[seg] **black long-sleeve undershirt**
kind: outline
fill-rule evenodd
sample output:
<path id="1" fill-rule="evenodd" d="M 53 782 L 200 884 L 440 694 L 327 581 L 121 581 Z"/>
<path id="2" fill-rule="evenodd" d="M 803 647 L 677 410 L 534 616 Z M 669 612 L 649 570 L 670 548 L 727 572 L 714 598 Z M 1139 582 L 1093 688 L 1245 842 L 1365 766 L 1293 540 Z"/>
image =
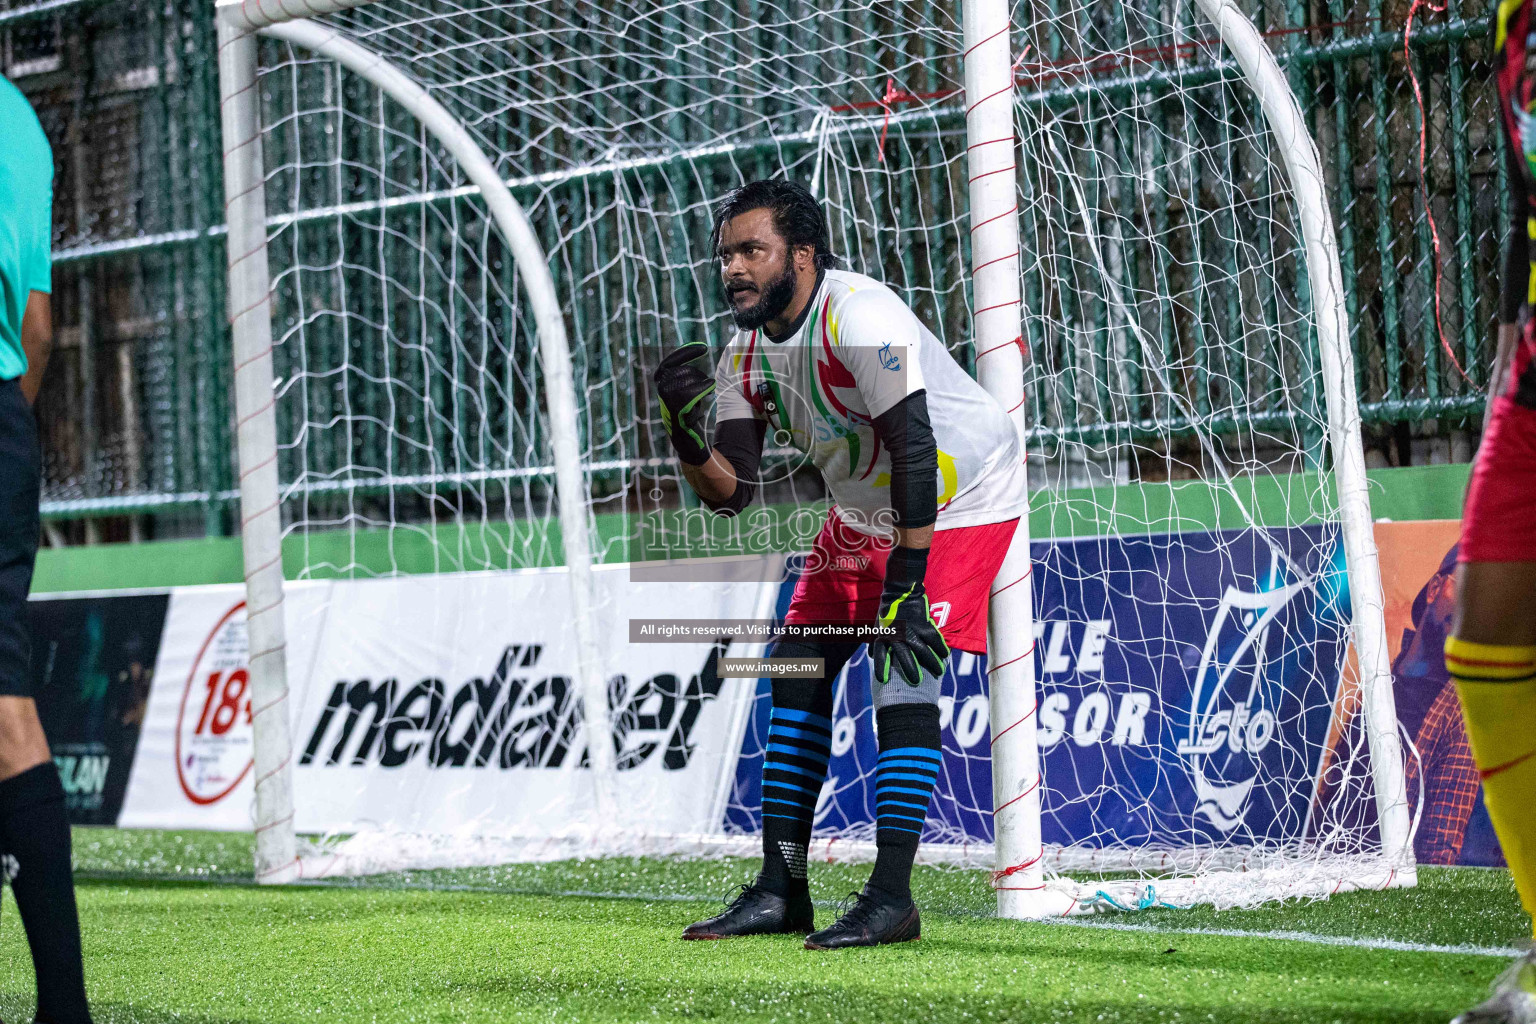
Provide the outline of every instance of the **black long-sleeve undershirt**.
<path id="1" fill-rule="evenodd" d="M 717 503 L 704 498 L 703 503 L 718 515 L 735 516 L 750 504 L 756 492 L 767 424 L 763 420 L 736 418 L 717 423 L 712 446 L 731 464 L 737 480 L 736 488 L 726 501 Z"/>
<path id="2" fill-rule="evenodd" d="M 919 389 L 873 420 L 874 433 L 888 451 L 891 465 L 890 499 L 897 528 L 912 529 L 933 525 L 937 516 L 937 449 L 929 417 L 925 391 Z"/>

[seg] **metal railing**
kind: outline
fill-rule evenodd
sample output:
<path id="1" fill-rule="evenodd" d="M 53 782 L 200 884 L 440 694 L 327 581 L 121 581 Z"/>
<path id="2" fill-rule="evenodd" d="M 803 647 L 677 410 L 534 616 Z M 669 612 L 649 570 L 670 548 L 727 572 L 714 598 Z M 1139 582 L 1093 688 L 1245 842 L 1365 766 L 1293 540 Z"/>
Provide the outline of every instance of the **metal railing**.
<path id="1" fill-rule="evenodd" d="M 227 532 L 234 484 L 212 5 L 194 0 L 48 0 L 0 9 L 0 63 L 34 103 L 55 150 L 55 357 L 39 405 L 45 447 L 45 515 L 69 540 Z M 1394 462 L 1442 456 L 1456 432 L 1476 429 L 1490 357 L 1505 188 L 1491 84 L 1485 10 L 1468 4 L 1416 26 L 1409 47 L 1429 118 L 1421 118 L 1403 53 L 1402 10 L 1384 11 L 1381 0 L 1331 0 L 1325 8 L 1272 0 L 1256 13 L 1306 109 L 1323 158 L 1338 228 L 1367 444 Z M 677 195 L 679 209 L 698 208 L 708 189 L 795 146 L 815 147 L 811 129 L 721 148 L 685 124 L 679 149 L 667 157 L 581 171 L 535 168 L 513 187 L 520 197 L 542 194 L 552 236 L 611 198 L 625 175 L 644 176 Z M 1024 102 L 1048 107 L 1078 103 L 1086 89 L 1102 100 L 1220 81 L 1231 69 L 1210 55 L 1180 53 L 1157 67 L 1042 80 L 1021 90 Z M 924 250 L 906 247 L 889 258 L 888 279 L 913 285 L 919 310 L 952 345 L 968 337 L 964 283 L 912 265 Z M 637 427 L 634 401 L 607 388 L 593 394 L 585 415 L 593 461 L 619 467 L 657 455 Z M 697 286 L 685 282 L 689 248 L 677 243 L 657 257 L 678 310 L 678 341 L 707 317 Z M 1047 429 L 1087 440 L 1110 431 L 1167 430 L 1145 407 L 1120 420 L 1097 416 Z M 918 174 L 891 205 L 912 219 L 892 229 L 922 236 L 924 196 L 941 187 L 936 174 Z M 625 380 L 626 370 L 606 348 L 576 367 L 590 382 Z M 472 199 L 446 192 L 388 197 L 391 204 L 471 205 Z M 952 147 L 959 107 L 938 119 L 928 146 Z M 537 475 L 551 464 L 538 437 L 530 436 L 524 473 Z M 573 309 L 578 334 L 605 323 L 605 309 Z M 1439 311 L 1433 298 L 1435 236 L 1425 211 L 1432 213 L 1440 247 Z M 935 66 L 927 80 L 902 84 L 916 91 L 954 75 Z M 335 219 L 344 196 L 311 216 Z M 601 246 L 601 222 L 585 244 Z"/>

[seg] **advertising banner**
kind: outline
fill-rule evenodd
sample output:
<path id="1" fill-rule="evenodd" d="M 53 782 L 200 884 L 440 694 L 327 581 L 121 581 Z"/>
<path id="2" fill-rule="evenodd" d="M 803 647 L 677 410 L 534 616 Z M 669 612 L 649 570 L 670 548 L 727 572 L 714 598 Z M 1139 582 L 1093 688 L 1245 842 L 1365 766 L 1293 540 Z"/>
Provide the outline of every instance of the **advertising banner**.
<path id="1" fill-rule="evenodd" d="M 244 584 L 179 588 L 170 595 L 153 689 L 147 706 L 138 753 L 118 823 L 124 827 L 248 830 L 253 826 L 252 742 Z M 331 583 L 289 583 L 284 593 L 290 686 L 302 686 L 319 627 L 324 621 L 324 600 Z"/>
<path id="2" fill-rule="evenodd" d="M 1360 738 L 1335 716 L 1349 601 L 1336 543 L 1318 528 L 1085 539 L 1035 544 L 1038 738 L 1047 779 L 1044 837 L 1054 843 L 1247 842 L 1296 831 L 1318 807 L 1311 787 L 1320 763 L 1349 755 Z M 534 572 L 290 583 L 286 594 L 298 821 L 304 831 L 350 831 L 371 826 L 447 833 L 548 832 L 587 812 L 592 793 L 577 770 L 586 758 L 564 573 Z M 29 604 L 35 693 L 76 824 L 248 830 L 252 824 L 251 738 L 243 586 L 236 584 L 159 593 L 36 598 Z M 702 638 L 698 643 L 638 642 L 624 624 L 674 619 L 771 620 L 785 610 L 794 582 L 644 583 L 616 568 L 595 573 L 604 626 L 621 800 L 658 833 L 758 829 L 761 761 L 769 707 L 767 683 L 720 677 L 718 658 L 762 651 L 755 639 Z M 1440 649 L 1454 608 L 1455 520 L 1377 524 L 1399 722 L 1412 744 L 1407 765 L 1410 802 L 1424 804 L 1414 847 L 1420 863 L 1502 865 Z M 984 658 L 958 652 L 951 660 L 940 703 L 945 759 L 928 838 L 990 841 L 992 803 Z M 875 743 L 868 663 L 861 652 L 837 683 L 833 761 L 817 812 L 817 827 L 849 836 L 872 830 Z"/>
<path id="3" fill-rule="evenodd" d="M 1081 540 L 1036 544 L 1036 673 L 1040 689 L 1038 736 L 1047 784 L 1042 829 L 1047 843 L 1251 842 L 1299 826 L 1331 795 L 1325 785 L 1312 792 L 1319 765 L 1350 755 L 1363 739 L 1346 716 L 1334 717 L 1348 615 L 1348 594 L 1338 547 L 1313 528 L 1267 534 L 1318 583 L 1299 589 L 1262 538 L 1251 532 Z M 1503 865 L 1441 651 L 1454 609 L 1454 572 L 1459 521 L 1376 523 L 1398 720 L 1413 746 L 1405 751 L 1409 802 L 1422 810 L 1414 849 L 1419 864 Z M 956 653 L 943 684 L 941 704 L 945 766 L 932 802 L 928 840 L 990 840 L 992 802 L 984 658 Z M 837 682 L 833 759 L 817 812 L 817 828 L 854 835 L 873 831 L 875 743 L 868 663 L 861 653 Z M 727 817 L 730 829 L 760 829 L 760 772 L 767 727 L 768 689 L 762 685 L 746 735 Z M 1169 825 L 1191 822 L 1194 827 L 1170 834 Z M 793 587 L 781 589 L 781 613 Z M 1361 800 L 1352 814 L 1371 813 Z"/>
<path id="4" fill-rule="evenodd" d="M 109 825 L 116 823 L 127 786 L 154 673 L 168 597 L 158 594 L 35 599 L 26 610 L 32 642 L 32 686 L 41 720 L 65 791 L 67 812 L 72 824 Z"/>
<path id="5" fill-rule="evenodd" d="M 352 832 L 371 828 L 462 835 L 552 834 L 574 821 L 591 820 L 593 788 L 582 767 L 587 757 L 567 575 L 561 570 L 315 582 L 286 590 L 297 828 L 306 832 Z M 595 571 L 596 599 L 607 623 L 608 697 L 614 724 L 618 803 L 656 832 L 716 832 L 740 734 L 740 710 L 752 681 L 720 678 L 714 667 L 721 654 L 760 651 L 760 645 L 727 641 L 627 645 L 623 626 L 630 618 L 763 618 L 773 590 L 759 583 L 636 584 L 622 568 Z M 253 792 L 243 587 L 206 587 L 178 591 L 171 600 L 156 687 L 121 824 L 142 827 L 250 828 Z"/>
<path id="6" fill-rule="evenodd" d="M 1046 843 L 1243 844 L 1302 834 L 1315 810 L 1313 778 L 1330 740 L 1330 722 L 1345 656 L 1349 601 L 1339 546 L 1321 527 L 1096 538 L 1034 544 L 1039 743 L 1047 781 L 1042 826 Z M 940 707 L 946 765 L 931 810 L 928 839 L 990 841 L 992 803 L 984 658 L 958 653 L 952 657 Z M 838 684 L 830 776 L 818 808 L 817 827 L 846 834 L 872 829 L 876 751 L 867 657 L 859 654 Z M 749 832 L 759 827 L 761 758 L 766 739 L 768 704 L 764 686 L 744 743 L 727 824 Z"/>
<path id="7" fill-rule="evenodd" d="M 1414 845 L 1418 863 L 1502 866 L 1505 862 L 1483 800 L 1481 783 L 1473 762 L 1455 688 L 1445 669 L 1442 651 L 1455 609 L 1455 569 L 1461 524 L 1455 520 L 1378 523 L 1375 531 L 1381 559 L 1388 639 L 1393 659 L 1397 718 L 1412 746 L 1406 765 L 1410 804 L 1424 803 Z"/>

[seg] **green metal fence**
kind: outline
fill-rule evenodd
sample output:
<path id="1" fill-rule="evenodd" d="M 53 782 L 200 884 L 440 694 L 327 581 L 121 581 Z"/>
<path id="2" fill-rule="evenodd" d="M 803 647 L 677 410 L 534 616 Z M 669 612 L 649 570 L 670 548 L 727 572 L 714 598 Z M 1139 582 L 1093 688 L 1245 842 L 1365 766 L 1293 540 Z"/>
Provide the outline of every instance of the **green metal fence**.
<path id="1" fill-rule="evenodd" d="M 229 361 L 223 302 L 222 194 L 212 7 L 209 3 L 35 3 L 0 12 L 5 70 L 32 100 L 55 151 L 55 351 L 39 402 L 45 457 L 45 516 L 54 521 L 80 519 L 70 539 L 142 534 L 145 520 L 97 521 L 112 512 L 155 512 L 159 533 L 220 532 L 232 484 L 228 389 Z"/>
<path id="2" fill-rule="evenodd" d="M 39 406 L 46 448 L 45 513 L 57 542 L 225 532 L 234 495 L 228 345 L 224 313 L 219 134 L 211 4 L 184 0 L 50 0 L 0 8 L 0 63 L 36 105 L 56 153 L 55 300 L 58 346 Z M 1429 117 L 1421 118 L 1402 48 L 1407 5 L 1376 0 L 1283 1 L 1254 10 L 1308 112 L 1326 167 L 1336 217 L 1368 445 L 1390 463 L 1465 458 L 1482 408 L 1491 346 L 1504 191 L 1483 7 L 1476 4 L 1420 14 L 1409 49 Z M 866 247 L 940 335 L 963 352 L 968 328 L 965 283 L 928 258 L 935 209 L 962 191 L 940 160 L 892 146 L 891 161 L 911 160 L 921 170 L 868 200 L 911 245 L 882 246 L 880 217 L 834 225 L 845 244 Z M 634 368 L 615 364 L 617 348 L 602 346 L 577 368 L 590 380 L 628 383 L 589 392 L 585 423 L 592 457 L 651 455 L 654 439 L 637 434 Z M 1187 85 L 1231 74 L 1210 49 L 1158 55 L 1162 70 L 1045 78 L 1029 86 L 1029 103 L 1073 103 L 1088 89 L 1112 112 L 1115 96 L 1177 82 Z M 708 158 L 678 159 L 639 170 L 649 193 L 676 195 L 678 208 L 691 210 L 739 173 L 768 170 L 786 155 L 780 144 Z M 867 26 L 876 42 L 859 55 L 878 84 L 880 68 L 906 69 L 905 90 L 935 90 L 958 77 L 954 56 L 934 52 L 921 35 L 907 44 L 895 21 Z M 652 342 L 699 330 L 710 300 L 691 279 L 701 239 L 676 238 L 655 260 L 654 291 L 676 315 Z M 536 212 L 551 238 L 612 204 L 622 180 L 572 178 Z M 596 248 L 555 269 L 568 282 L 600 291 L 611 281 Z M 612 329 L 617 314 L 600 298 L 571 312 L 579 335 Z M 512 178 L 544 170 L 517 153 L 528 126 L 509 121 L 504 171 Z M 518 441 L 530 464 L 547 462 L 539 437 Z M 710 124 L 669 125 L 677 139 L 704 138 Z M 925 144 L 953 146 L 954 118 Z M 1434 234 L 1440 249 L 1439 305 L 1434 302 Z M 636 101 L 668 103 L 665 84 Z M 1135 44 L 1123 38 L 1102 40 L 1107 50 Z M 512 388 L 513 401 L 529 401 L 533 390 Z M 1080 30 L 1064 17 L 1058 36 Z M 672 235 L 698 226 L 680 218 Z M 1114 412 L 1097 406 L 1087 424 Z M 598 246 L 601 223 L 584 235 Z M 315 182 L 316 197 L 335 184 Z"/>

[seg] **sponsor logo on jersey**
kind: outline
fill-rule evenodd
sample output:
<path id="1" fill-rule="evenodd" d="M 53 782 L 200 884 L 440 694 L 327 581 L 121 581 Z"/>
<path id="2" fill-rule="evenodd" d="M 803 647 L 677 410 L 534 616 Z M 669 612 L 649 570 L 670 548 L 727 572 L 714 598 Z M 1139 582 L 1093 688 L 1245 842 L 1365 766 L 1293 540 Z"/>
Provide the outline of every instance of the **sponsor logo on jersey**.
<path id="1" fill-rule="evenodd" d="M 878 349 L 878 354 L 881 365 L 886 371 L 900 371 L 900 363 L 899 358 L 893 350 L 891 342 L 887 341 Z"/>
<path id="2" fill-rule="evenodd" d="M 1511 108 L 1519 133 L 1521 149 L 1530 173 L 1536 177 L 1536 116 L 1531 112 L 1536 106 L 1536 98 L 1528 101 L 1517 96 L 1511 100 Z"/>
<path id="3" fill-rule="evenodd" d="M 316 720 L 304 730 L 308 736 L 298 764 L 322 766 L 373 764 L 388 769 L 416 763 L 431 768 L 549 768 L 587 766 L 581 699 L 571 676 L 541 673 L 543 644 L 522 643 L 507 645 L 489 677 L 468 679 L 450 690 L 441 678 L 425 678 L 407 686 L 395 678 L 337 680 Z M 730 641 L 716 643 L 700 670 L 685 681 L 671 673 L 660 673 L 636 682 L 621 674 L 609 679 L 608 690 L 617 770 L 624 771 L 658 760 L 663 770 L 685 769 L 695 750 L 691 737 L 704 703 L 719 696 L 722 682 L 716 668 Z"/>

